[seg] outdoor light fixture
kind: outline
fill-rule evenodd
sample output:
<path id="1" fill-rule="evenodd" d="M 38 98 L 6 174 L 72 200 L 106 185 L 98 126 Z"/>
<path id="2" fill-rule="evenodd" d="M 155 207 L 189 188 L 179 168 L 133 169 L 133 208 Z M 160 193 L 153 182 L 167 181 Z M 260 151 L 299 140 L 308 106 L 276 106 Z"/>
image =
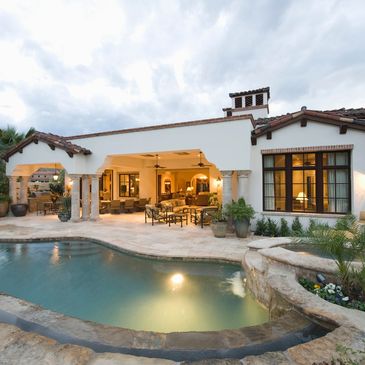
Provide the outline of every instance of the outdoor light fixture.
<path id="1" fill-rule="evenodd" d="M 57 181 L 59 177 L 57 173 L 56 167 L 56 163 L 55 166 L 55 168 L 53 178 L 54 181 Z"/>
<path id="2" fill-rule="evenodd" d="M 326 279 L 324 275 L 320 273 L 319 272 L 316 276 L 317 282 L 320 284 L 324 284 L 326 281 Z"/>
<path id="3" fill-rule="evenodd" d="M 221 179 L 219 176 L 216 180 L 217 187 L 220 187 L 221 185 Z"/>
<path id="4" fill-rule="evenodd" d="M 170 280 L 173 285 L 173 289 L 176 289 L 180 287 L 184 281 L 184 276 L 180 273 L 176 273 L 171 276 Z"/>

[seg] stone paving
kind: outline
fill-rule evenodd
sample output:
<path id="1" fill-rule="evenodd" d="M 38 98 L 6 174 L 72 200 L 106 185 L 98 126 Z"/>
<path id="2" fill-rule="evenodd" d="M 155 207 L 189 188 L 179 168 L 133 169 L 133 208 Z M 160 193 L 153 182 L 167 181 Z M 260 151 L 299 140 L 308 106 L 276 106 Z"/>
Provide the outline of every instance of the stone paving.
<path id="1" fill-rule="evenodd" d="M 215 238 L 209 226 L 202 228 L 191 223 L 182 227 L 178 224 L 169 226 L 163 223 L 152 225 L 144 222 L 144 213 L 113 215 L 108 214 L 102 215 L 99 221 L 95 222 L 88 221 L 76 223 L 69 222 L 61 223 L 55 215 L 39 216 L 33 214 L 22 217 L 8 217 L 0 219 L 0 240 L 54 237 L 84 237 L 104 241 L 123 249 L 141 254 L 164 257 L 201 258 L 215 259 L 240 262 L 247 250 L 247 244 L 258 237 L 252 236 L 246 239 L 240 239 L 231 234 L 224 238 Z"/>

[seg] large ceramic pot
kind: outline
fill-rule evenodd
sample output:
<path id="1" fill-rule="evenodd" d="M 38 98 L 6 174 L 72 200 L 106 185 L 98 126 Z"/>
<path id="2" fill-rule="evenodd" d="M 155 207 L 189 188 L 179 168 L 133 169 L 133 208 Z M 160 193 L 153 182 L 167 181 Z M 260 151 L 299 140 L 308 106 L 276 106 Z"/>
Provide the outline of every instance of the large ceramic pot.
<path id="1" fill-rule="evenodd" d="M 227 229 L 227 222 L 212 222 L 211 227 L 213 233 L 215 237 L 219 238 L 223 238 L 226 237 Z"/>
<path id="2" fill-rule="evenodd" d="M 247 220 L 241 220 L 239 221 L 235 221 L 235 228 L 237 237 L 242 238 L 246 238 L 248 234 L 250 222 Z"/>
<path id="3" fill-rule="evenodd" d="M 12 204 L 11 203 L 10 208 L 14 216 L 17 217 L 25 216 L 27 212 L 28 206 L 27 204 L 23 204 L 19 203 L 20 204 Z"/>
<path id="4" fill-rule="evenodd" d="M 71 216 L 71 213 L 67 212 L 61 212 L 58 214 L 58 218 L 59 218 L 61 222 L 68 222 L 66 221 L 70 220 Z"/>
<path id="5" fill-rule="evenodd" d="M 4 217 L 8 214 L 9 206 L 9 202 L 7 201 L 0 201 L 0 217 Z"/>

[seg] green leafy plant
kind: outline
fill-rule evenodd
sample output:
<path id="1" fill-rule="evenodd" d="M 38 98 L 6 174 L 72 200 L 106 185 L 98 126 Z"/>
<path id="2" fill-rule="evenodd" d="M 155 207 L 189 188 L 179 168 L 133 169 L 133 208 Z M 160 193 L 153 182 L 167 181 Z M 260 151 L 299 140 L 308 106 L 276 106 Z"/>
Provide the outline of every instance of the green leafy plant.
<path id="1" fill-rule="evenodd" d="M 268 218 L 266 228 L 265 235 L 271 237 L 277 237 L 279 234 L 279 230 L 278 225 L 275 221 L 270 218 Z"/>
<path id="2" fill-rule="evenodd" d="M 316 224 L 315 229 L 306 231 L 306 237 L 302 237 L 297 240 L 298 243 L 307 244 L 313 244 L 317 246 L 334 260 L 337 266 L 337 273 L 338 279 L 346 292 L 351 296 L 360 301 L 365 301 L 365 234 L 357 223 L 355 217 L 351 216 L 347 216 L 338 220 L 334 228 L 329 227 L 323 224 Z M 357 258 L 360 263 L 360 267 L 356 267 L 352 264 Z"/>
<path id="3" fill-rule="evenodd" d="M 232 201 L 232 203 L 231 204 L 227 204 L 225 208 L 227 212 L 228 215 L 235 221 L 243 221 L 245 220 L 249 222 L 254 217 L 255 213 L 255 211 L 251 205 L 247 204 L 244 198 L 239 198 L 238 201 Z"/>
<path id="4" fill-rule="evenodd" d="M 214 215 L 213 214 L 212 220 L 214 223 L 219 222 L 227 222 L 227 215 L 221 204 L 217 204 L 218 208 Z"/>
<path id="5" fill-rule="evenodd" d="M 256 225 L 255 235 L 260 236 L 264 236 L 266 232 L 267 228 L 267 223 L 264 217 L 261 217 L 263 218 L 257 220 Z"/>
<path id="6" fill-rule="evenodd" d="M 298 217 L 295 217 L 295 218 L 292 223 L 291 228 L 293 236 L 301 236 L 303 233 L 303 227 Z"/>
<path id="7" fill-rule="evenodd" d="M 288 237 L 292 234 L 291 233 L 288 222 L 287 221 L 285 218 L 281 218 L 280 220 L 280 224 L 279 235 L 281 237 Z"/>

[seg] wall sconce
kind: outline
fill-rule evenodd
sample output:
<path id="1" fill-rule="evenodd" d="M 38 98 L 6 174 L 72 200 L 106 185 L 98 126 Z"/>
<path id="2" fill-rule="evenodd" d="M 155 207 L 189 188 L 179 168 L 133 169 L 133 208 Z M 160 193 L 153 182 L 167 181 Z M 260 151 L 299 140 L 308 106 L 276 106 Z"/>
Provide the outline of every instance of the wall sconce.
<path id="1" fill-rule="evenodd" d="M 216 180 L 216 184 L 218 188 L 220 187 L 222 182 L 220 177 L 219 176 Z"/>
<path id="2" fill-rule="evenodd" d="M 58 181 L 59 176 L 56 169 L 56 163 L 55 166 L 53 178 L 54 181 Z"/>

